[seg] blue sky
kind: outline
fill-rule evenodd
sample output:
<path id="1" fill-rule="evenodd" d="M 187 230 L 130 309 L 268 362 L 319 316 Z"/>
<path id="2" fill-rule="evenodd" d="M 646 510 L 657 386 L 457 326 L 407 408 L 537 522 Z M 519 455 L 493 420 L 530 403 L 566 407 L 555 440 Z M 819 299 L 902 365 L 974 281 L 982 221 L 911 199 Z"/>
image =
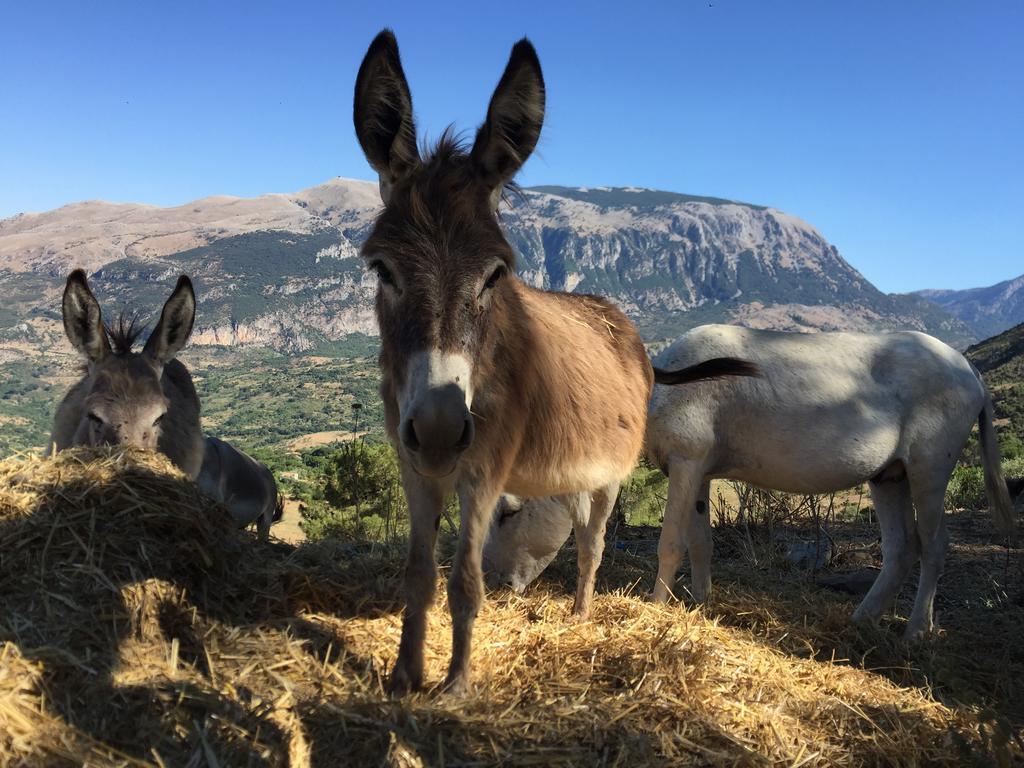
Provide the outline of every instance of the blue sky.
<path id="1" fill-rule="evenodd" d="M 211 194 L 251 195 L 298 190 L 336 176 L 371 178 L 352 131 L 350 110 L 354 74 L 371 37 L 385 24 L 398 34 L 421 131 L 435 137 L 450 121 L 469 131 L 480 121 L 514 40 L 528 34 L 539 50 L 548 86 L 548 115 L 539 150 L 519 178 L 522 184 L 635 185 L 770 204 L 812 222 L 867 277 L 884 290 L 985 285 L 1024 273 L 1024 2 L 775 2 L 720 0 L 575 5 L 550 1 L 542 3 L 256 3 L 7 3 L 0 10 L 0 217 L 92 198 L 174 205 Z"/>

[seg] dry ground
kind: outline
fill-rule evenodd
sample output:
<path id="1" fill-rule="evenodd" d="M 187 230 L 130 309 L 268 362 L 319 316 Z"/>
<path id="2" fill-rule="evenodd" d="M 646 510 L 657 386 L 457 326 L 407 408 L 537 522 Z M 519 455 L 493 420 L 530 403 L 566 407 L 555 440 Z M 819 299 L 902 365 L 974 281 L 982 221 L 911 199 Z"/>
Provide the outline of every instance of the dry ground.
<path id="1" fill-rule="evenodd" d="M 736 556 L 736 532 L 719 530 L 715 600 L 704 610 L 654 606 L 639 598 L 654 578 L 648 548 L 641 543 L 610 548 L 592 622 L 567 622 L 573 576 L 570 551 L 523 597 L 492 594 L 478 621 L 474 657 L 477 681 L 475 693 L 459 700 L 431 691 L 394 701 L 382 693 L 382 680 L 396 653 L 400 622 L 401 552 L 369 543 L 314 545 L 261 544 L 233 530 L 221 510 L 209 506 L 186 480 L 158 459 L 122 454 L 65 453 L 55 460 L 0 461 L 0 763 L 7 765 L 629 765 L 988 765 L 1020 759 L 1022 652 L 1021 550 L 999 550 L 985 520 L 955 517 L 960 541 L 939 598 L 945 632 L 911 648 L 897 640 L 902 619 L 889 617 L 878 629 L 849 627 L 850 600 L 813 587 L 811 578 L 760 559 L 755 566 Z M 442 595 L 431 619 L 426 678 L 435 685 L 443 676 L 450 631 Z"/>
<path id="2" fill-rule="evenodd" d="M 354 434 L 352 430 L 332 430 L 306 434 L 292 439 L 285 443 L 291 451 L 300 451 L 340 442 L 348 442 L 368 434 L 365 430 Z"/>
<path id="3" fill-rule="evenodd" d="M 293 499 L 285 499 L 284 508 L 281 520 L 274 524 L 272 531 L 274 538 L 288 544 L 297 545 L 305 541 L 306 537 L 300 526 L 302 519 L 300 510 L 302 506 L 300 502 Z"/>

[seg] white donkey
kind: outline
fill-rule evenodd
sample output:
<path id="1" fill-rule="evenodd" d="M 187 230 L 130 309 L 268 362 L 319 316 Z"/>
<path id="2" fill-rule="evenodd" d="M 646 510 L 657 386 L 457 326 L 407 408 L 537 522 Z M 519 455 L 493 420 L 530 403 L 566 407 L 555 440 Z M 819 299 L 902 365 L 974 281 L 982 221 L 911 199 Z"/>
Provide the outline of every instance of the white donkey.
<path id="1" fill-rule="evenodd" d="M 237 524 L 242 528 L 256 522 L 259 540 L 264 541 L 268 540 L 271 524 L 281 517 L 282 507 L 273 475 L 267 467 L 233 446 L 215 437 L 206 437 L 203 463 L 195 482 L 204 493 L 225 506 Z"/>
<path id="2" fill-rule="evenodd" d="M 526 500 L 507 494 L 502 496 L 494 512 L 483 556 L 483 564 L 488 586 L 493 588 L 505 583 L 520 594 L 541 573 L 554 558 L 576 523 L 584 530 L 589 520 L 590 494 L 582 493 L 566 496 L 540 497 Z M 582 537 L 578 546 L 586 546 L 587 537 Z M 584 512 L 587 519 L 581 519 Z"/>
<path id="3" fill-rule="evenodd" d="M 934 594 L 944 563 L 947 539 L 943 501 L 948 480 L 974 424 L 979 424 L 981 453 L 990 510 L 1001 531 L 1012 534 L 1014 522 L 993 427 L 991 399 L 977 371 L 960 353 L 922 332 L 803 334 L 752 330 L 735 326 L 711 325 L 693 329 L 657 357 L 655 365 L 672 368 L 716 356 L 736 356 L 753 362 L 761 368 L 761 378 L 733 379 L 679 389 L 656 385 L 650 405 L 646 437 L 646 453 L 670 478 L 668 500 L 659 547 L 659 568 L 653 598 L 661 603 L 667 600 L 685 551 L 690 555 L 693 598 L 701 602 L 710 594 L 711 524 L 709 509 L 710 480 L 724 477 L 791 493 L 828 493 L 868 482 L 881 527 L 883 566 L 873 586 L 855 612 L 854 620 L 876 620 L 891 604 L 915 562 L 922 562 L 918 590 L 906 634 L 911 639 L 932 630 Z M 494 518 L 485 555 L 496 577 L 522 588 L 525 574 L 535 577 L 566 538 L 565 527 L 549 520 L 531 537 L 526 516 L 505 513 Z M 559 515 L 568 520 L 578 513 L 564 505 L 554 511 L 528 502 L 524 508 L 537 514 Z"/>

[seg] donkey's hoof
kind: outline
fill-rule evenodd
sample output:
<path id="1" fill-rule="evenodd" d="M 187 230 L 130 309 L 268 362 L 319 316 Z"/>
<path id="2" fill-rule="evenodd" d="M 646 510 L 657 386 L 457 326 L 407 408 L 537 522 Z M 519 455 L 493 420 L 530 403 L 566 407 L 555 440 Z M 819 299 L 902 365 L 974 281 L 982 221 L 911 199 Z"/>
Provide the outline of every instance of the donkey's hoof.
<path id="1" fill-rule="evenodd" d="M 712 591 L 710 580 L 706 580 L 699 583 L 693 583 L 688 591 L 689 598 L 688 602 L 694 607 L 702 605 L 706 605 L 709 601 Z"/>
<path id="2" fill-rule="evenodd" d="M 471 688 L 468 674 L 462 673 L 456 674 L 449 674 L 443 686 L 443 692 L 449 695 L 458 697 L 462 697 L 469 693 Z"/>
<path id="3" fill-rule="evenodd" d="M 927 639 L 935 633 L 935 627 L 931 625 L 915 624 L 909 624 L 904 633 L 903 638 L 906 643 L 916 643 L 921 642 Z"/>
<path id="4" fill-rule="evenodd" d="M 591 614 L 592 604 L 592 597 L 584 600 L 575 599 L 572 610 L 568 620 L 571 623 L 581 623 L 589 620 Z"/>
<path id="5" fill-rule="evenodd" d="M 859 625 L 877 627 L 881 616 L 867 609 L 861 604 L 853 613 L 851 617 L 851 622 Z"/>
<path id="6" fill-rule="evenodd" d="M 590 620 L 590 611 L 589 609 L 585 611 L 578 611 L 574 610 L 566 619 L 567 623 L 571 625 L 577 625 L 585 623 Z"/>
<path id="7" fill-rule="evenodd" d="M 402 664 L 396 664 L 386 685 L 386 690 L 389 695 L 399 697 L 406 695 L 413 692 L 419 692 L 422 688 L 422 672 L 417 673 L 409 670 Z"/>

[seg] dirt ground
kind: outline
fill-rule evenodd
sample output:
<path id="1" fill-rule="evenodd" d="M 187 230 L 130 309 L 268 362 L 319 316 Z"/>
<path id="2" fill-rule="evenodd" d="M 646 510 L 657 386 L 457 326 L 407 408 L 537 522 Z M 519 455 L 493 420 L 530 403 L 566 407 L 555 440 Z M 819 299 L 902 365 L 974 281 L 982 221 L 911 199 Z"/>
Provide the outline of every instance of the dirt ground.
<path id="1" fill-rule="evenodd" d="M 290 544 L 298 544 L 305 541 L 306 537 L 300 527 L 301 520 L 300 509 L 300 502 L 288 498 L 285 502 L 284 512 L 281 520 L 274 524 L 272 528 L 272 535 L 276 538 Z"/>
<path id="2" fill-rule="evenodd" d="M 359 437 L 367 435 L 366 430 L 355 434 L 350 430 L 335 430 L 307 434 L 290 440 L 286 443 L 292 451 L 302 451 L 337 442 L 349 442 Z"/>

